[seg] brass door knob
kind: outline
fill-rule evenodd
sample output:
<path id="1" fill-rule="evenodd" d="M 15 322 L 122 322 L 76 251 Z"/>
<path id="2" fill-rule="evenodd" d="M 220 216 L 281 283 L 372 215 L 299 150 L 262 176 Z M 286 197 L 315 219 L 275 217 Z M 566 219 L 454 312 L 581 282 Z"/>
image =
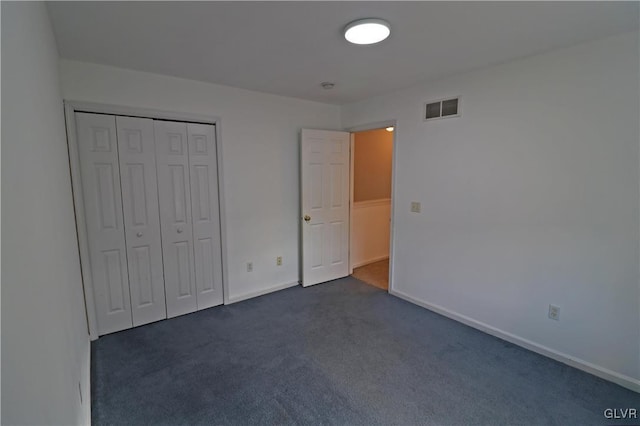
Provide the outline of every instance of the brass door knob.
<path id="1" fill-rule="evenodd" d="M 305 221 L 308 222 L 312 219 L 311 218 L 309 215 L 305 215 L 304 218 Z"/>

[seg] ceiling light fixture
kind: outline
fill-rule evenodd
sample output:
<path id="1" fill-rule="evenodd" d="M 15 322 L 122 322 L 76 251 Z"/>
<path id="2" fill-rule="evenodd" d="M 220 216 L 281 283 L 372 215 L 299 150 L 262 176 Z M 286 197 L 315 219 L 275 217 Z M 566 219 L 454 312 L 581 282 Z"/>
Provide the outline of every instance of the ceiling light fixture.
<path id="1" fill-rule="evenodd" d="M 390 126 L 385 129 L 388 132 L 392 132 L 394 131 L 394 127 L 392 126 Z"/>
<path id="2" fill-rule="evenodd" d="M 330 90 L 330 89 L 334 88 L 335 84 L 336 83 L 328 82 L 323 82 L 320 84 L 322 88 L 326 90 Z"/>
<path id="3" fill-rule="evenodd" d="M 390 28 L 388 22 L 381 19 L 373 18 L 369 18 L 367 19 L 362 19 L 351 22 L 344 28 L 344 36 L 346 40 L 354 44 L 364 45 L 377 43 L 382 41 L 390 35 Z"/>

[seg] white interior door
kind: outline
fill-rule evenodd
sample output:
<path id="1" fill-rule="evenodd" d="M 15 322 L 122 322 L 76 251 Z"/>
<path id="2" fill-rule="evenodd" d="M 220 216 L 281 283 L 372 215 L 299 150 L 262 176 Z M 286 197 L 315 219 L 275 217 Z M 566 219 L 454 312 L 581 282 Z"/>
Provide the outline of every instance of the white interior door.
<path id="1" fill-rule="evenodd" d="M 125 234 L 133 324 L 137 326 L 166 318 L 166 312 L 164 282 L 156 174 L 154 131 L 153 120 L 149 119 L 117 116 L 116 121 L 123 205 Z"/>
<path id="2" fill-rule="evenodd" d="M 349 275 L 349 168 L 350 162 L 349 133 L 345 132 L 303 129 L 301 141 L 301 164 L 302 262 L 302 285 L 307 286 L 343 277 Z"/>
<path id="3" fill-rule="evenodd" d="M 132 327 L 132 318 L 125 241 L 116 130 L 116 121 L 114 116 L 98 114 L 76 113 L 77 134 L 81 171 L 81 177 L 85 209 L 93 287 L 99 336 Z"/>
<path id="4" fill-rule="evenodd" d="M 194 251 L 195 259 L 195 273 L 198 310 L 222 304 L 223 298 L 221 248 L 218 189 L 216 142 L 215 127 L 210 125 L 187 123 L 189 159 Z"/>
<path id="5" fill-rule="evenodd" d="M 160 213 L 164 267 L 167 314 L 169 318 L 195 311 L 197 310 L 197 300 L 194 259 L 190 183 L 187 124 L 167 121 L 154 121 Z"/>

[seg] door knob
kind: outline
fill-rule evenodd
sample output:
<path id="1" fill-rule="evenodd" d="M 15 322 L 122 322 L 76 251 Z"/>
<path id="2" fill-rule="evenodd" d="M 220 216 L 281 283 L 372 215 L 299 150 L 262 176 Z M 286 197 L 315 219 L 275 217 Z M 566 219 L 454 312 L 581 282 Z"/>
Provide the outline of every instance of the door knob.
<path id="1" fill-rule="evenodd" d="M 141 232 L 137 232 L 137 234 L 136 234 L 138 238 L 142 237 L 143 235 L 143 233 Z"/>
<path id="2" fill-rule="evenodd" d="M 311 218 L 309 215 L 305 215 L 304 218 L 305 221 L 308 222 L 312 219 Z"/>
<path id="3" fill-rule="evenodd" d="M 181 233 L 183 232 L 183 228 L 182 227 L 178 227 L 177 229 L 177 233 Z"/>

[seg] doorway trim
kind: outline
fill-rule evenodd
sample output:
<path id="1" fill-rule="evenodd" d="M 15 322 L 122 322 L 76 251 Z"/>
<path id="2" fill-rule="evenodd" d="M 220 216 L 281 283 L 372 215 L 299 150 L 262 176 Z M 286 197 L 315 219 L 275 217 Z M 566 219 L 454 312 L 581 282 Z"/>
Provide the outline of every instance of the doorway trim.
<path id="1" fill-rule="evenodd" d="M 397 134 L 397 119 L 391 119 L 350 127 L 345 130 L 350 132 L 350 150 L 351 154 L 350 175 L 350 194 L 349 201 L 350 207 L 349 211 L 350 219 L 350 226 L 353 226 L 354 182 L 354 151 L 355 133 L 365 131 L 385 128 L 392 126 L 394 127 L 393 135 L 392 158 L 391 183 L 391 211 L 389 253 L 389 262 L 388 293 L 394 293 L 393 282 L 393 278 L 395 243 L 395 204 L 396 184 L 397 180 L 396 178 Z M 352 257 L 350 253 L 349 258 L 349 273 L 353 274 L 352 261 Z M 353 245 L 351 229 L 349 235 L 349 251 Z"/>
<path id="2" fill-rule="evenodd" d="M 82 112 L 137 117 L 209 124 L 215 125 L 218 180 L 218 193 L 222 262 L 223 300 L 224 304 L 229 304 L 227 242 L 223 172 L 223 155 L 221 133 L 221 121 L 219 117 L 187 113 L 87 102 L 68 100 L 64 100 L 64 109 L 71 180 L 79 254 L 83 286 L 83 291 L 89 336 L 92 341 L 98 339 L 97 321 L 89 256 L 88 239 L 80 174 L 80 160 L 77 142 L 75 112 Z"/>

